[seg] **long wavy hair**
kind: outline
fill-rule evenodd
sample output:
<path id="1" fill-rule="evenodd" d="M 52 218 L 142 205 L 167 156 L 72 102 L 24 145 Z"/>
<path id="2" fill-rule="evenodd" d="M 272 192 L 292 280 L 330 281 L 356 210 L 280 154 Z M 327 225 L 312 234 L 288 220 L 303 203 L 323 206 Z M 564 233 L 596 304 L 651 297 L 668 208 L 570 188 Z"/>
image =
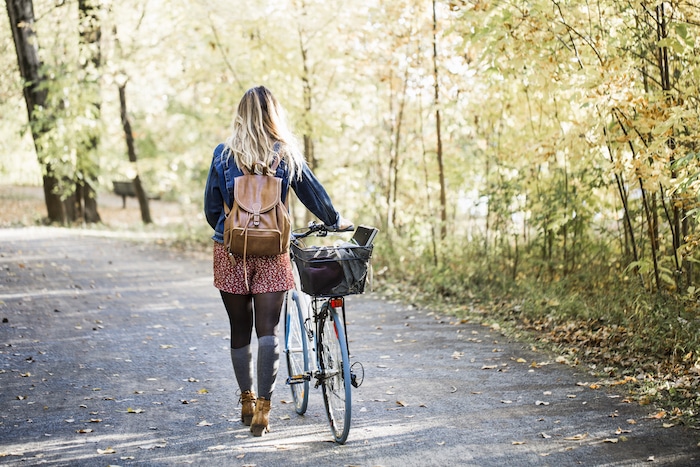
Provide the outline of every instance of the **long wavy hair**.
<path id="1" fill-rule="evenodd" d="M 287 165 L 289 172 L 290 179 L 301 176 L 301 171 L 304 160 L 296 138 L 289 128 L 283 108 L 270 91 L 262 85 L 250 89 L 246 92 L 239 103 L 233 124 L 233 131 L 226 141 L 226 146 L 228 157 L 233 156 L 235 162 L 238 167 L 247 169 L 250 173 L 268 175 L 275 156 L 279 156 Z M 279 143 L 276 149 L 275 143 Z"/>

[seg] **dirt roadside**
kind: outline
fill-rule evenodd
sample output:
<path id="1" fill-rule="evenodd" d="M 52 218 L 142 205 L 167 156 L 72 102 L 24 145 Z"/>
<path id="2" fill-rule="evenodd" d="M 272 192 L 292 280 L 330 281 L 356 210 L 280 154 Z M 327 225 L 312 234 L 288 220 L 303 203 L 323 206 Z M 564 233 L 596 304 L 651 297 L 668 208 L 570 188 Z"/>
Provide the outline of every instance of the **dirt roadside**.
<path id="1" fill-rule="evenodd" d="M 699 465 L 698 432 L 656 420 L 653 408 L 639 406 L 592 378 L 584 368 L 570 368 L 482 326 L 461 323 L 370 294 L 349 299 L 348 331 L 352 353 L 365 367 L 365 383 L 353 393 L 353 426 L 346 446 L 332 444 L 319 390 L 312 390 L 309 412 L 301 418 L 291 408 L 283 363 L 273 401 L 272 433 L 255 439 L 240 422 L 228 348 L 228 325 L 216 291 L 212 286 L 209 258 L 170 251 L 145 238 L 125 240 L 97 231 L 32 227 L 0 229 L 0 465 L 198 465 L 267 466 L 322 465 L 384 466 L 568 466 Z"/>
<path id="2" fill-rule="evenodd" d="M 47 215 L 42 187 L 32 186 L 20 186 L 0 185 L 0 202 L 2 206 L 0 210 L 0 228 L 39 225 Z M 104 228 L 116 230 L 134 229 L 143 230 L 140 211 L 138 201 L 134 198 L 127 197 L 125 209 L 122 198 L 109 191 L 103 191 L 98 194 L 98 209 Z M 166 226 L 170 224 L 182 225 L 186 219 L 201 216 L 201 222 L 204 222 L 201 210 L 196 206 L 184 208 L 179 204 L 158 199 L 149 200 L 149 206 L 156 228 Z"/>

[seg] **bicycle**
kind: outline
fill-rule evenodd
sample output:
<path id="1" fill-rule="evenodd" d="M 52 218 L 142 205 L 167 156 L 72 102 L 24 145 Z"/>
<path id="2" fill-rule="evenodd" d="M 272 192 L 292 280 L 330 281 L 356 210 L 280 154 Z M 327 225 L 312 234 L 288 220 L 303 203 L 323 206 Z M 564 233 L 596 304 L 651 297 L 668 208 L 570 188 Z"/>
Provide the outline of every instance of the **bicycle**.
<path id="1" fill-rule="evenodd" d="M 285 353 L 289 377 L 287 382 L 290 386 L 296 412 L 302 416 L 307 410 L 310 384 L 313 378 L 315 388 L 321 385 L 325 409 L 335 443 L 344 444 L 348 437 L 351 421 L 351 387 L 360 387 L 364 378 L 364 369 L 359 361 L 351 364 L 347 338 L 345 319 L 346 305 L 344 296 L 352 294 L 363 293 L 373 246 L 371 241 L 378 230 L 360 226 L 373 232 L 365 246 L 348 243 L 327 247 L 305 247 L 302 239 L 310 236 L 325 237 L 331 231 L 322 224 L 311 223 L 308 228 L 293 231 L 290 249 L 294 268 L 296 288 L 289 291 L 285 298 Z"/>

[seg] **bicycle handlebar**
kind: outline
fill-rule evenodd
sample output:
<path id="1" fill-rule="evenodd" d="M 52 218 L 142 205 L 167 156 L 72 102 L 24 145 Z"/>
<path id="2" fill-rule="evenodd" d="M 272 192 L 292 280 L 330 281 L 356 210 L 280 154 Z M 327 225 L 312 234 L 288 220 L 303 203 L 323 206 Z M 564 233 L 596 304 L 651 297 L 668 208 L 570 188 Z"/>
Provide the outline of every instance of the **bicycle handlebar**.
<path id="1" fill-rule="evenodd" d="M 324 224 L 318 223 L 312 220 L 306 228 L 300 229 L 292 232 L 292 238 L 297 239 L 304 238 L 313 235 L 323 237 L 328 235 L 328 233 L 345 232 L 350 232 L 354 230 L 354 225 L 351 225 L 343 229 L 335 229 L 331 227 Z"/>

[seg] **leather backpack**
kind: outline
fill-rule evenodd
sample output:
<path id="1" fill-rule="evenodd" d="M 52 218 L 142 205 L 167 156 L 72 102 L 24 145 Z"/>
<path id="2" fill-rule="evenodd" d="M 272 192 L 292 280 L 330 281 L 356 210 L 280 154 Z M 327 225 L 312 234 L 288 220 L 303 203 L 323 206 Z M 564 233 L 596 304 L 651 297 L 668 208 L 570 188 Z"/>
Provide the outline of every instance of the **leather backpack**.
<path id="1" fill-rule="evenodd" d="M 224 226 L 224 244 L 230 254 L 246 256 L 271 256 L 287 253 L 289 249 L 291 222 L 286 203 L 282 201 L 282 179 L 274 175 L 281 160 L 278 156 L 271 167 L 272 175 L 263 175 L 251 174 L 248 170 L 241 168 L 243 175 L 235 178 L 233 204 L 231 208 L 224 202 L 226 216 Z"/>

